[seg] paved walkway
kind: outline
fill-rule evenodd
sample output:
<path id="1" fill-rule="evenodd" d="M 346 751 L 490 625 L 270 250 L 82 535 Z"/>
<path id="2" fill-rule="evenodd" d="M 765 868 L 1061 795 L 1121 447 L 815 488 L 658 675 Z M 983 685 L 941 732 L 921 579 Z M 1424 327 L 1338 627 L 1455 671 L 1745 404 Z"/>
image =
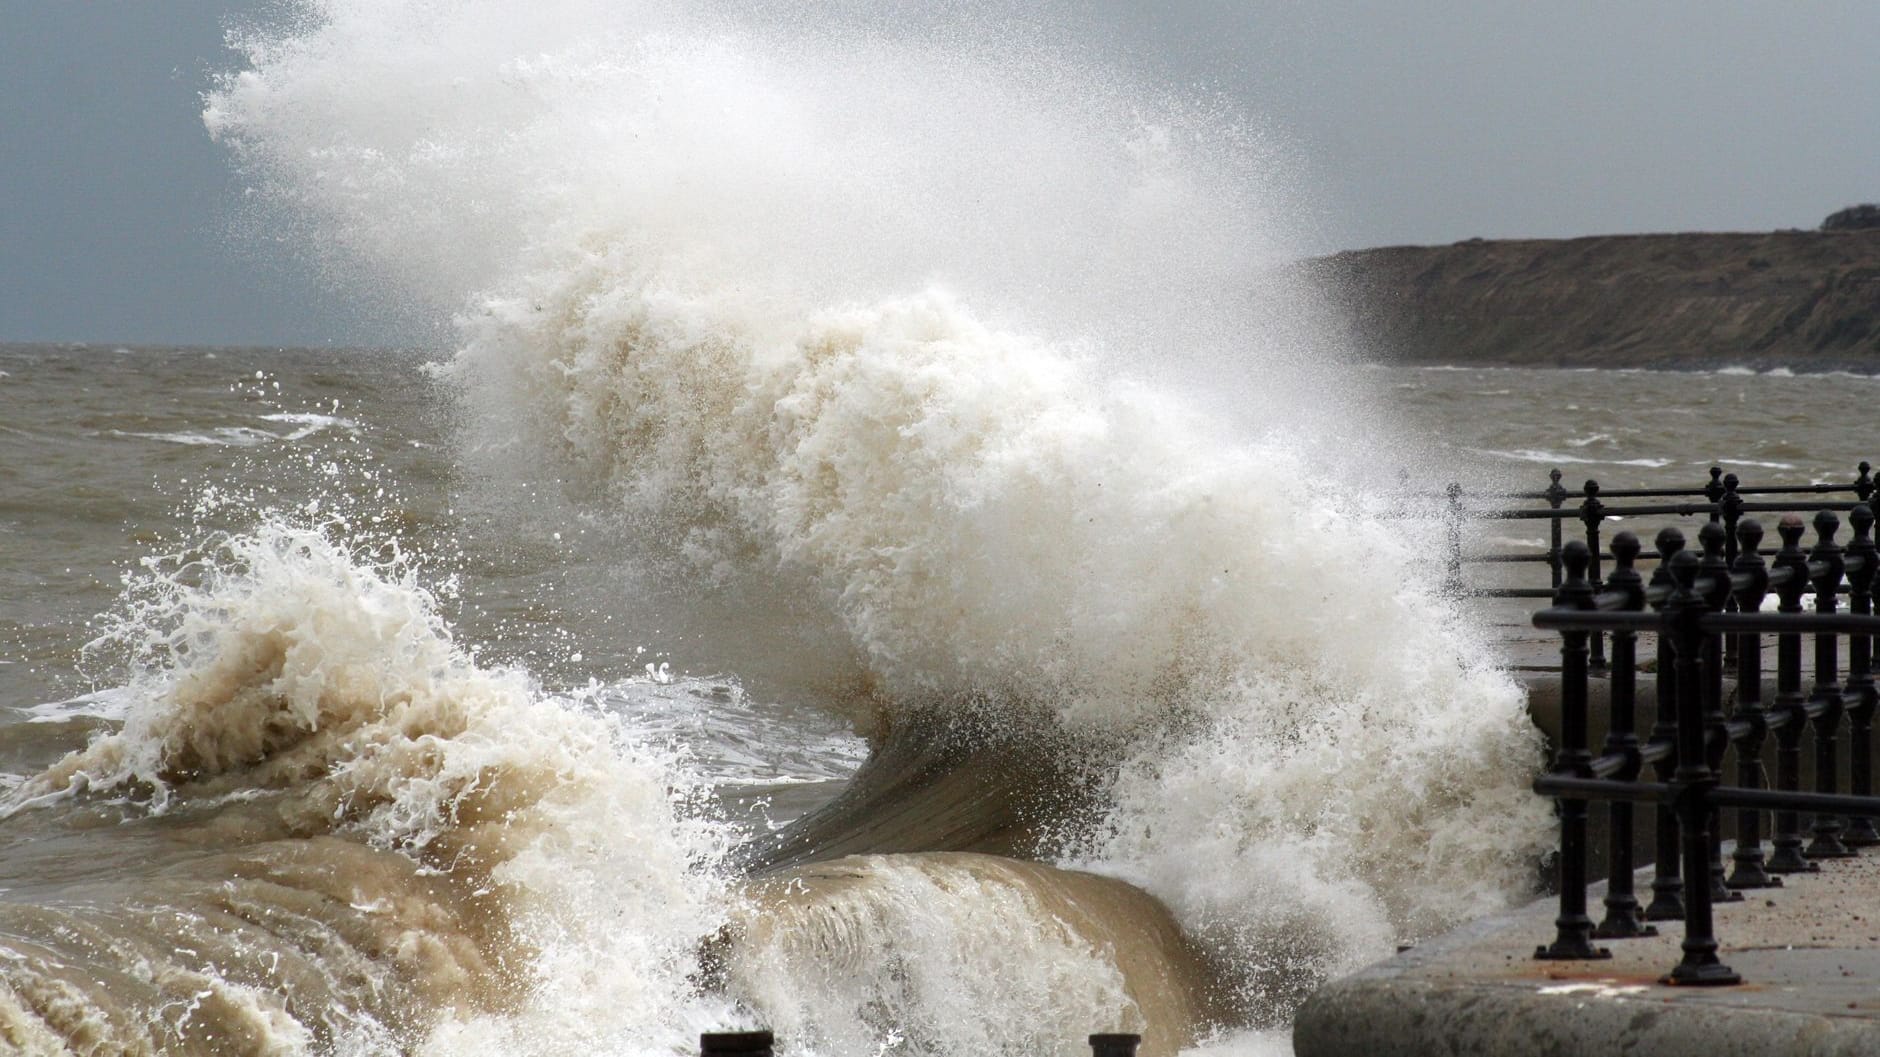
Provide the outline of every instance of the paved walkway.
<path id="1" fill-rule="evenodd" d="M 1880 1055 L 1880 854 L 1826 862 L 1818 874 L 1790 876 L 1783 888 L 1748 892 L 1745 901 L 1718 906 L 1715 918 L 1721 959 L 1744 977 L 1744 984 L 1722 988 L 1669 987 L 1658 981 L 1680 958 L 1681 922 L 1659 923 L 1660 937 L 1606 942 L 1611 960 L 1576 962 L 1536 961 L 1534 949 L 1552 940 L 1557 902 L 1551 898 L 1501 917 L 1479 921 L 1320 989 L 1294 1020 L 1296 1057 L 1610 1057 L 1627 1053 L 1660 1057 L 1847 1057 Z M 1602 884 L 1589 894 L 1590 914 L 1599 918 Z M 1644 870 L 1637 888 L 1648 893 L 1650 870 Z"/>

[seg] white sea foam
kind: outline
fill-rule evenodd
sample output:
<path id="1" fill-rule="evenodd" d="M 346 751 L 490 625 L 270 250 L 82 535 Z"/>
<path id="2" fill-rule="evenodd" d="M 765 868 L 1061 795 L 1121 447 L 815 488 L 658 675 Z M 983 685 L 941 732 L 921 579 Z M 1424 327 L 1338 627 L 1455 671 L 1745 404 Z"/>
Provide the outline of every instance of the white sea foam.
<path id="1" fill-rule="evenodd" d="M 332 252 L 361 260 L 433 310 L 457 312 L 462 348 L 447 370 L 470 410 L 468 448 L 500 477 L 562 480 L 580 500 L 612 509 L 645 562 L 702 597 L 722 587 L 783 593 L 847 642 L 816 663 L 857 672 L 882 708 L 1046 705 L 1074 728 L 1136 739 L 1096 832 L 1068 835 L 1067 856 L 1148 885 L 1199 935 L 1240 951 L 1250 1017 L 1283 1017 L 1290 989 L 1518 893 L 1547 816 L 1524 786 L 1538 753 L 1515 686 L 1479 661 L 1483 646 L 1429 593 L 1402 525 L 1369 521 L 1363 488 L 1342 489 L 1336 459 L 1372 450 L 1317 363 L 1319 315 L 1312 298 L 1267 268 L 1283 248 L 1267 149 L 1232 115 L 1148 94 L 1026 33 L 977 24 L 915 42 L 800 12 L 792 26 L 595 0 L 458 5 L 325 0 L 293 36 L 245 40 L 254 67 L 212 94 L 205 120 L 290 223 Z M 945 1007 L 1003 1016 L 996 997 L 940 990 L 905 1012 L 915 1022 Z M 822 1028 L 847 1053 L 889 1040 Z M 727 643 L 748 633 L 731 618 L 717 631 Z"/>
<path id="2" fill-rule="evenodd" d="M 337 835 L 401 853 L 480 896 L 492 893 L 517 942 L 481 957 L 513 968 L 497 976 L 464 956 L 440 910 L 433 955 L 415 948 L 372 966 L 376 987 L 461 995 L 461 1002 L 427 1011 L 436 1024 L 427 1052 L 449 1053 L 467 1039 L 476 1053 L 591 1053 L 590 1042 L 676 1048 L 731 1015 L 723 999 L 702 1003 L 693 985 L 698 941 L 722 925 L 732 903 L 720 862 L 732 831 L 696 809 L 705 802 L 670 752 L 581 699 L 544 696 L 521 672 L 478 669 L 456 646 L 412 569 L 359 561 L 323 533 L 274 522 L 205 550 L 208 557 L 180 564 L 153 563 L 94 649 L 127 651 L 130 685 L 110 696 L 122 726 L 7 794 L 12 813 L 86 791 L 130 789 L 157 811 L 275 789 L 292 792 L 281 810 L 301 836 Z M 480 996 L 519 985 L 523 999 L 479 1014 Z M 278 1041 L 288 1052 L 305 1028 L 284 1014 Z M 389 1037 L 370 1025 L 354 1040 L 375 1054 Z M 391 887 L 367 902 L 439 898 Z M 331 927 L 349 936 L 357 926 L 335 920 Z M 383 880 L 359 876 L 356 892 Z"/>
<path id="3" fill-rule="evenodd" d="M 251 427 L 231 426 L 217 428 L 211 432 L 192 431 L 154 432 L 126 431 L 112 430 L 112 435 L 133 437 L 189 446 L 208 446 L 251 447 L 280 439 L 271 432 Z"/>
<path id="4" fill-rule="evenodd" d="M 299 427 L 282 438 L 289 441 L 302 440 L 329 429 L 336 429 L 356 433 L 359 427 L 357 422 L 349 418 L 312 412 L 280 412 L 260 416 L 262 420 L 287 424 Z"/>
<path id="5" fill-rule="evenodd" d="M 1522 462 L 1556 465 L 1596 465 L 1629 466 L 1657 469 L 1670 465 L 1673 460 L 1666 458 L 1602 459 L 1564 454 L 1540 449 L 1515 449 L 1507 450 L 1466 448 L 1461 449 L 1476 454 Z"/>
<path id="6" fill-rule="evenodd" d="M 20 711 L 29 717 L 29 722 L 42 723 L 66 723 L 75 721 L 97 719 L 114 721 L 121 720 L 129 709 L 133 698 L 125 688 L 113 687 L 80 695 L 69 699 L 21 707 Z"/>

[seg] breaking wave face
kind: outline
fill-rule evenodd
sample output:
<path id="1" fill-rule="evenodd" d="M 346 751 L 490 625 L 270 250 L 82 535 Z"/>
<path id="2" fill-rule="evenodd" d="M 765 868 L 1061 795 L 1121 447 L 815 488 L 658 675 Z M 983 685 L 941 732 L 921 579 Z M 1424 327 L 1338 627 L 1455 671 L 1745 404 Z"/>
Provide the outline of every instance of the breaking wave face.
<path id="1" fill-rule="evenodd" d="M 9 791 L 3 808 L 13 824 L 76 825 L 61 843 L 86 839 L 85 808 L 122 813 L 121 827 L 146 834 L 146 861 L 39 904 L 28 891 L 1 906 L 12 955 L 0 969 L 0 1030 L 10 1041 L 51 1052 L 202 1053 L 574 1052 L 626 1038 L 681 1047 L 699 1028 L 729 1017 L 692 987 L 699 937 L 721 926 L 732 900 L 721 863 L 730 832 L 701 810 L 705 791 L 686 779 L 670 751 L 634 739 L 617 719 L 578 701 L 545 697 L 521 672 L 480 670 L 456 645 L 411 570 L 362 562 L 322 532 L 273 522 L 190 559 L 154 564 L 103 641 L 131 660 L 122 726 Z"/>
<path id="2" fill-rule="evenodd" d="M 1299 986 L 1523 891 L 1546 811 L 1523 787 L 1539 751 L 1513 683 L 1480 661 L 1484 647 L 1432 594 L 1401 529 L 1373 519 L 1343 457 L 1390 448 L 1350 426 L 1361 410 L 1328 381 L 1318 308 L 1286 275 L 1274 149 L 1223 108 L 1158 96 L 1026 31 L 978 13 L 908 36 L 782 4 L 753 17 L 656 3 L 331 0 L 307 4 L 289 29 L 243 38 L 251 64 L 209 96 L 205 118 L 287 226 L 341 270 L 362 268 L 425 310 L 455 313 L 460 349 L 447 369 L 465 406 L 466 449 L 499 481 L 557 480 L 587 511 L 608 510 L 651 592 L 680 607 L 725 591 L 785 598 L 791 618 L 832 629 L 837 650 L 769 659 L 860 688 L 876 711 L 1048 709 L 1068 728 L 1125 747 L 1098 820 L 1059 835 L 1057 855 L 1144 885 L 1240 974 L 1244 1020 L 1282 1020 Z M 728 618 L 713 631 L 729 656 L 761 628 Z M 375 819 L 420 828 L 425 811 L 389 800 Z M 126 748 L 121 765 L 147 780 L 164 776 Z"/>

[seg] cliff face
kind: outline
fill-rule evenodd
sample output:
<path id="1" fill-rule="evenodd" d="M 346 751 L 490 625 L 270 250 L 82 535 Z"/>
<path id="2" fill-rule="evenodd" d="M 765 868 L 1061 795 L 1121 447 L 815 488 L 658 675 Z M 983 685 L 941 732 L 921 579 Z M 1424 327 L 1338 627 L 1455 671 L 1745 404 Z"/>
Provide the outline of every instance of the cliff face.
<path id="1" fill-rule="evenodd" d="M 1474 240 L 1440 247 L 1393 247 L 1343 253 L 1311 263 L 1328 290 L 1346 306 L 1358 346 L 1377 362 L 1623 367 L 1791 367 L 1796 369 L 1880 371 L 1880 230 L 1609 236 L 1559 240 Z"/>

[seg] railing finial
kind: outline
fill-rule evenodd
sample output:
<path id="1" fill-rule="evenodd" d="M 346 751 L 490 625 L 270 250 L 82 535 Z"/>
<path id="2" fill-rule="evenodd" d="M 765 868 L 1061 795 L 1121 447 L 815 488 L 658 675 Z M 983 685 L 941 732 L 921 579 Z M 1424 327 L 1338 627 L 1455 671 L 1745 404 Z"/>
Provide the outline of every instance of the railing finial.
<path id="1" fill-rule="evenodd" d="M 1563 590 L 1575 585 L 1586 585 L 1586 575 L 1590 560 L 1590 552 L 1585 542 L 1574 540 L 1565 544 L 1562 550 L 1562 559 L 1567 575 Z"/>
<path id="2" fill-rule="evenodd" d="M 1737 530 L 1740 552 L 1744 555 L 1759 555 L 1760 546 L 1765 534 L 1762 526 L 1756 519 L 1745 519 L 1739 523 Z"/>
<path id="3" fill-rule="evenodd" d="M 1668 563 L 1674 555 L 1681 553 L 1685 547 L 1685 538 L 1683 533 L 1675 527 L 1667 526 L 1659 531 L 1655 537 L 1654 543 L 1661 560 Z"/>
<path id="4" fill-rule="evenodd" d="M 1802 517 L 1795 513 L 1787 513 L 1779 520 L 1777 531 L 1784 544 L 1784 548 L 1799 548 L 1801 539 L 1806 530 L 1806 525 Z"/>
<path id="5" fill-rule="evenodd" d="M 1840 520 L 1834 512 L 1825 508 L 1818 511 L 1813 518 L 1813 522 L 1820 544 L 1833 544 L 1833 538 L 1840 526 Z"/>
<path id="6" fill-rule="evenodd" d="M 1682 533 L 1677 533 L 1679 546 L 1669 558 L 1671 577 L 1677 589 L 1677 598 L 1688 601 L 1684 596 L 1695 598 L 1694 588 L 1701 562 L 1698 556 L 1682 546 Z M 1662 553 L 1665 533 L 1660 532 L 1661 551 Z"/>

